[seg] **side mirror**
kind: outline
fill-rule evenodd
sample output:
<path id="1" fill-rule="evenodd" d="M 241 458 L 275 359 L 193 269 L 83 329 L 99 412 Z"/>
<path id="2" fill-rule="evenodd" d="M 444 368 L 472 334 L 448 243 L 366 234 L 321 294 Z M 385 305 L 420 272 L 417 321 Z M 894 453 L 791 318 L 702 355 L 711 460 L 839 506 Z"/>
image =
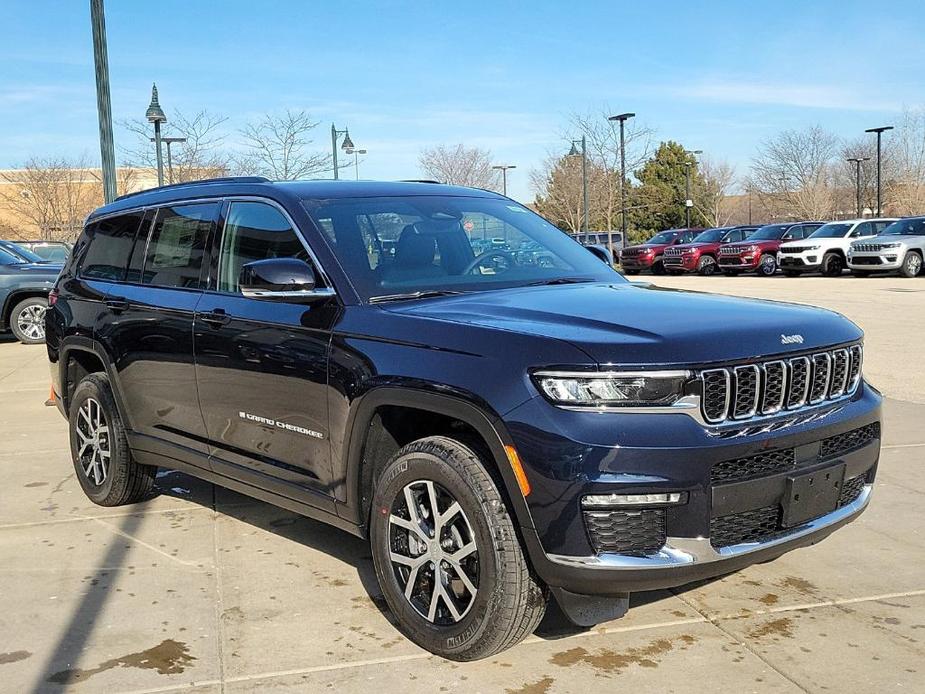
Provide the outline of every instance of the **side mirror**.
<path id="1" fill-rule="evenodd" d="M 304 261 L 293 258 L 271 258 L 247 263 L 242 268 L 240 278 L 240 290 L 245 297 L 264 300 L 291 301 L 310 300 L 333 295 L 333 290 L 316 288 L 316 278 L 313 268 Z"/>
<path id="2" fill-rule="evenodd" d="M 586 249 L 601 260 L 601 261 L 610 266 L 613 266 L 613 260 L 609 251 L 606 247 L 602 245 L 593 244 L 585 246 Z"/>

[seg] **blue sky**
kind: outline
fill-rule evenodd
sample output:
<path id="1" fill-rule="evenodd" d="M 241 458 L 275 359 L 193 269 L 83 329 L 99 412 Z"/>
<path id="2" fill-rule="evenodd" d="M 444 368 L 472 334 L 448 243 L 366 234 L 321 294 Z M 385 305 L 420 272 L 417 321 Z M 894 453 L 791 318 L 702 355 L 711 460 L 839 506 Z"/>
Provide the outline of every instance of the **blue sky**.
<path id="1" fill-rule="evenodd" d="M 348 126 L 357 145 L 370 151 L 359 172 L 364 179 L 418 177 L 417 159 L 422 146 L 462 142 L 491 149 L 497 161 L 518 165 L 509 178 L 509 193 L 524 201 L 532 199 L 527 174 L 551 151 L 565 151 L 568 116 L 572 111 L 636 111 L 639 123 L 654 129 L 656 139 L 673 139 L 730 163 L 743 175 L 759 143 L 781 129 L 820 124 L 845 137 L 895 120 L 903 107 L 925 105 L 925 4 L 894 0 L 884 5 L 839 1 L 753 3 L 733 2 L 474 2 L 304 2 L 106 0 L 114 120 L 143 115 L 155 80 L 164 106 L 190 113 L 204 108 L 229 117 L 228 131 L 266 111 L 306 108 L 321 124 L 314 139 L 319 149 L 328 146 L 330 122 Z M 0 11 L 0 167 L 14 166 L 33 155 L 99 156 L 88 2 L 3 1 Z M 117 130 L 117 146 L 128 144 L 125 134 Z"/>

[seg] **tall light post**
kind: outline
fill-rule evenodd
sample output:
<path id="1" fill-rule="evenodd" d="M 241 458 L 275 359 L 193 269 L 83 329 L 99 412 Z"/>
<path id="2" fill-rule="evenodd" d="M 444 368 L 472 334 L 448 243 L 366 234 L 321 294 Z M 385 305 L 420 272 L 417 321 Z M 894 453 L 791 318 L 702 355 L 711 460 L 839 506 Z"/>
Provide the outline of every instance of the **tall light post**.
<path id="1" fill-rule="evenodd" d="M 500 170 L 502 173 L 502 179 L 503 195 L 507 196 L 507 170 L 516 168 L 516 165 L 495 165 L 491 168 L 495 170 Z"/>
<path id="2" fill-rule="evenodd" d="M 855 164 L 856 172 L 856 199 L 857 217 L 861 219 L 862 215 L 861 187 L 860 182 L 861 163 L 865 161 L 869 161 L 871 157 L 854 157 L 846 159 L 847 161 Z"/>
<path id="3" fill-rule="evenodd" d="M 167 137 L 161 136 L 161 142 L 166 145 L 167 157 L 167 177 L 168 183 L 173 183 L 171 144 L 188 142 L 186 137 Z M 150 142 L 155 142 L 155 138 L 150 138 Z"/>
<path id="4" fill-rule="evenodd" d="M 337 140 L 340 135 L 345 135 L 341 147 L 346 152 L 349 150 L 356 149 L 349 135 L 348 129 L 338 130 L 333 122 L 331 128 L 332 149 L 333 169 L 333 176 L 334 180 L 338 180 L 339 176 L 338 169 L 338 163 Z"/>
<path id="5" fill-rule="evenodd" d="M 348 154 L 353 154 L 355 161 L 355 179 L 359 181 L 358 170 L 358 154 L 367 154 L 367 149 L 361 149 L 351 148 L 344 151 Z"/>
<path id="6" fill-rule="evenodd" d="M 108 57 L 103 0 L 90 0 L 90 4 L 98 114 L 104 201 L 108 203 L 113 201 L 117 195 L 109 79 Z"/>
<path id="7" fill-rule="evenodd" d="M 865 132 L 870 133 L 876 133 L 877 149 L 877 213 L 878 218 L 881 214 L 881 137 L 883 132 L 893 129 L 893 126 L 883 126 L 881 127 L 866 129 Z"/>
<path id="8" fill-rule="evenodd" d="M 586 233 L 589 231 L 589 214 L 587 164 L 586 138 L 584 134 L 580 140 L 571 140 L 571 147 L 568 156 L 576 156 L 580 154 L 582 158 L 582 179 L 583 201 L 583 212 L 582 231 Z M 580 151 L 576 148 L 579 143 L 581 147 Z"/>
<path id="9" fill-rule="evenodd" d="M 152 95 L 150 104 L 146 112 L 146 117 L 149 122 L 153 123 L 154 127 L 154 136 L 153 141 L 155 142 L 157 167 L 158 185 L 163 187 L 164 183 L 163 161 L 161 144 L 162 140 L 161 135 L 161 124 L 167 122 L 166 116 L 159 103 L 156 83 L 152 87 Z"/>
<path id="10" fill-rule="evenodd" d="M 693 206 L 693 201 L 691 197 L 691 172 L 692 166 L 695 161 L 688 160 L 685 164 L 686 170 L 686 187 L 685 210 L 685 224 L 686 228 L 690 228 L 691 222 L 691 209 Z M 694 157 L 699 154 L 702 154 L 702 150 L 685 150 L 685 153 Z"/>
<path id="11" fill-rule="evenodd" d="M 610 116 L 607 120 L 619 122 L 620 138 L 620 150 L 621 172 L 620 190 L 621 200 L 621 221 L 622 243 L 626 245 L 626 231 L 627 227 L 626 218 L 626 193 L 625 189 L 626 177 L 625 148 L 625 122 L 629 119 L 635 117 L 636 113 L 626 113 Z M 612 240 L 610 238 L 610 233 L 608 230 L 609 249 L 613 256 Z"/>

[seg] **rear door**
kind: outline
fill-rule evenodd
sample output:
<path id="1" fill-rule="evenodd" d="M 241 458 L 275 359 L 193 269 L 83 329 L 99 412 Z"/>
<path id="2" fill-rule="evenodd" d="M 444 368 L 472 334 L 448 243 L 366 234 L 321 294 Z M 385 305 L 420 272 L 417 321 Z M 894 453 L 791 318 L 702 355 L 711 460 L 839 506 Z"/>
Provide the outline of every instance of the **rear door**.
<path id="1" fill-rule="evenodd" d="M 287 214 L 273 203 L 257 200 L 232 200 L 226 204 L 222 236 L 214 252 L 219 261 L 213 267 L 210 288 L 199 305 L 195 325 L 196 379 L 215 471 L 244 479 L 266 488 L 295 485 L 322 495 L 307 501 L 322 506 L 332 487 L 328 433 L 327 366 L 332 324 L 339 310 L 336 298 L 311 304 L 289 303 L 243 297 L 239 283 L 242 265 L 255 260 L 278 257 L 295 257 L 314 265 L 319 281 L 323 276 Z"/>
<path id="2" fill-rule="evenodd" d="M 113 284 L 106 297 L 107 317 L 98 332 L 100 341 L 107 347 L 116 370 L 123 399 L 139 448 L 183 459 L 196 464 L 206 464 L 207 448 L 205 426 L 200 412 L 193 357 L 193 319 L 196 306 L 202 296 L 202 277 L 213 230 L 221 205 L 218 201 L 177 204 L 149 210 L 143 228 L 136 241 L 124 282 Z"/>

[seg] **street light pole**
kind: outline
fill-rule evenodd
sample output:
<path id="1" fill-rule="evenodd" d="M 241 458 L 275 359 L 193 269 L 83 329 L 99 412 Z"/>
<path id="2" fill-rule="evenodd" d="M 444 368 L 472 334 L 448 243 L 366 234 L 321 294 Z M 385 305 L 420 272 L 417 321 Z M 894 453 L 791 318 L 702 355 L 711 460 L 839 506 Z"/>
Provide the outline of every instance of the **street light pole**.
<path id="1" fill-rule="evenodd" d="M 167 177 L 168 183 L 174 183 L 172 168 L 171 144 L 178 143 L 185 143 L 188 139 L 184 137 L 161 137 L 161 142 L 166 145 L 167 157 Z M 155 138 L 150 138 L 150 142 L 155 142 Z"/>
<path id="2" fill-rule="evenodd" d="M 691 210 L 693 203 L 691 196 L 691 172 L 693 161 L 685 161 L 686 173 L 686 187 L 685 210 L 685 227 L 690 229 L 691 223 Z M 685 150 L 686 154 L 695 156 L 702 153 L 702 150 Z"/>
<path id="3" fill-rule="evenodd" d="M 337 130 L 333 122 L 331 128 L 332 149 L 333 171 L 333 176 L 334 180 L 339 180 L 338 164 L 337 141 L 340 134 L 345 136 L 341 147 L 346 152 L 355 148 L 350 136 L 347 127 L 343 130 Z"/>
<path id="4" fill-rule="evenodd" d="M 881 126 L 883 127 L 871 128 L 864 131 L 868 133 L 876 133 L 877 141 L 877 215 L 878 217 L 882 214 L 881 199 L 881 137 L 883 132 L 893 129 L 893 126 Z"/>
<path id="5" fill-rule="evenodd" d="M 91 19 L 94 55 L 94 65 L 96 84 L 102 173 L 104 201 L 108 203 L 114 200 L 117 193 L 114 154 L 109 78 L 108 57 L 103 0 L 90 0 Z"/>
<path id="6" fill-rule="evenodd" d="M 347 154 L 353 154 L 355 161 L 355 180 L 359 180 L 358 169 L 358 154 L 367 154 L 367 149 L 358 149 L 352 148 L 347 150 Z"/>
<path id="7" fill-rule="evenodd" d="M 156 83 L 152 87 L 152 95 L 150 104 L 146 112 L 146 117 L 149 122 L 153 123 L 154 127 L 154 139 L 156 150 L 157 173 L 159 186 L 164 186 L 163 160 L 162 155 L 161 123 L 167 122 L 166 116 L 159 103 Z"/>
<path id="8" fill-rule="evenodd" d="M 635 117 L 635 113 L 625 113 L 613 116 L 609 116 L 608 120 L 613 121 L 619 121 L 620 139 L 620 150 L 621 172 L 620 188 L 621 202 L 621 222 L 622 242 L 625 247 L 626 241 L 626 193 L 625 189 L 626 177 L 625 148 L 625 122 L 629 119 Z M 608 230 L 609 250 L 613 257 L 613 252 L 612 241 L 610 237 L 610 233 Z"/>
<path id="9" fill-rule="evenodd" d="M 863 216 L 862 210 L 861 191 L 860 178 L 861 162 L 869 161 L 871 157 L 853 157 L 846 160 L 856 165 L 856 199 L 857 217 L 860 218 Z"/>
<path id="10" fill-rule="evenodd" d="M 495 165 L 491 168 L 495 170 L 500 170 L 502 174 L 503 195 L 507 196 L 507 170 L 510 169 L 516 168 L 516 165 Z"/>

